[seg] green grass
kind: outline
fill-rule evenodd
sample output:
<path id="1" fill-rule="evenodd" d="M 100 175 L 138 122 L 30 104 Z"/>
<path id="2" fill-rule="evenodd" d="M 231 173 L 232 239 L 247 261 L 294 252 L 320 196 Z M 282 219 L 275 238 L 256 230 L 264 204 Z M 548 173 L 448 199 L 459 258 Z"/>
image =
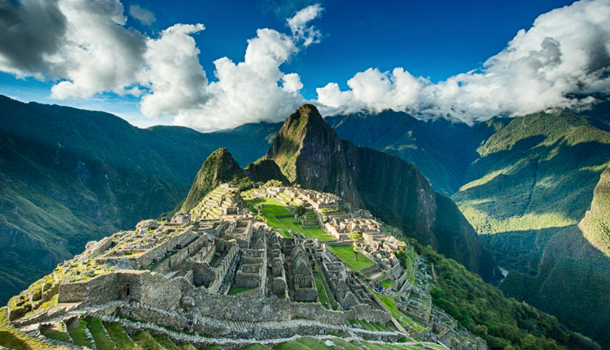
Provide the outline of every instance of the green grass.
<path id="1" fill-rule="evenodd" d="M 284 207 L 280 202 L 272 198 L 259 198 L 259 201 L 254 203 L 250 201 L 246 200 L 246 202 L 254 213 L 258 213 L 254 206 L 260 204 L 266 205 L 263 209 L 264 214 L 264 218 L 267 223 L 268 224 L 285 237 L 291 237 L 291 235 L 287 232 L 288 228 L 279 221 L 275 216 L 290 215 L 293 214 Z"/>
<path id="2" fill-rule="evenodd" d="M 102 319 L 89 317 L 84 320 L 92 336 L 95 341 L 96 349 L 99 350 L 115 350 L 111 339 L 105 334 L 101 320 Z"/>
<path id="3" fill-rule="evenodd" d="M 164 350 L 164 348 L 156 342 L 156 340 L 152 337 L 148 331 L 145 331 L 136 333 L 131 336 L 132 340 L 143 350 Z"/>
<path id="4" fill-rule="evenodd" d="M 326 245 L 332 251 L 342 260 L 346 263 L 347 267 L 354 271 L 358 271 L 375 265 L 375 263 L 360 253 L 356 254 L 353 249 L 353 246 L 334 246 Z"/>
<path id="5" fill-rule="evenodd" d="M 70 342 L 70 338 L 68 334 L 66 332 L 58 331 L 54 331 L 43 335 L 45 336 L 45 337 L 56 340 L 66 342 Z"/>
<path id="6" fill-rule="evenodd" d="M 198 350 L 190 343 L 182 343 L 177 346 L 182 350 Z M 208 346 L 208 347 L 203 348 L 201 349 L 212 350 L 223 350 L 216 346 L 216 348 L 212 348 Z"/>
<path id="7" fill-rule="evenodd" d="M 157 343 L 167 350 L 180 350 L 180 348 L 174 344 L 170 338 L 165 335 L 157 335 L 153 337 Z"/>
<path id="8" fill-rule="evenodd" d="M 227 295 L 235 295 L 240 293 L 249 291 L 254 289 L 255 288 L 245 287 L 240 287 L 232 286 Z"/>
<path id="9" fill-rule="evenodd" d="M 242 350 L 261 350 L 270 349 L 270 348 L 265 346 L 261 344 L 253 344 L 246 347 L 242 348 Z"/>
<path id="10" fill-rule="evenodd" d="M 295 232 L 297 232 L 307 237 L 312 238 L 316 238 L 322 241 L 332 241 L 335 239 L 320 228 L 310 229 L 305 229 L 302 225 L 298 224 L 296 225 L 291 222 L 295 222 L 295 220 L 292 216 L 291 218 L 281 218 L 277 220 L 287 229 L 290 229 Z"/>
<path id="11" fill-rule="evenodd" d="M 386 279 L 385 281 L 381 282 L 381 285 L 386 289 L 395 284 L 396 283 L 395 281 L 390 279 Z"/>
<path id="12" fill-rule="evenodd" d="M 325 290 L 324 283 L 322 280 L 322 277 L 317 270 L 314 274 L 314 278 L 316 285 L 316 286 L 318 293 L 318 297 L 320 302 L 323 307 L 328 308 L 327 303 L 332 309 L 332 304 L 330 303 Z"/>
<path id="13" fill-rule="evenodd" d="M 70 337 L 67 332 L 63 323 L 58 323 L 60 329 L 47 333 L 41 328 L 40 330 L 42 334 L 48 338 L 60 341 L 66 342 L 70 342 Z"/>
<path id="14" fill-rule="evenodd" d="M 85 331 L 86 326 L 84 321 L 82 319 L 78 319 L 79 324 L 77 327 L 69 328 L 68 326 L 68 332 L 70 336 L 73 340 L 75 345 L 84 346 L 90 348 L 92 347 L 92 343 L 87 337 Z"/>
<path id="15" fill-rule="evenodd" d="M 268 224 L 285 237 L 292 237 L 288 232 L 289 229 L 310 238 L 317 238 L 323 241 L 332 241 L 334 238 L 321 229 L 306 229 L 300 224 L 296 225 L 292 223 L 295 222 L 293 214 L 281 203 L 275 199 L 271 198 L 259 198 L 259 200 L 255 202 L 248 200 L 245 201 L 250 207 L 253 213 L 257 214 L 257 210 L 253 207 L 258 204 L 263 204 L 264 218 Z M 277 219 L 275 216 L 283 216 L 286 215 L 291 215 L 291 217 Z"/>
<path id="16" fill-rule="evenodd" d="M 336 301 L 321 271 L 317 260 L 316 259 L 315 264 L 314 278 L 316 278 L 316 286 L 318 290 L 318 295 L 320 295 L 320 286 L 324 289 L 324 296 L 329 303 L 333 310 L 337 310 L 338 306 Z M 319 281 L 320 285 L 318 285 Z M 321 305 L 325 306 L 324 304 Z"/>
<path id="17" fill-rule="evenodd" d="M 10 349 L 21 350 L 39 350 L 56 349 L 56 348 L 41 341 L 33 338 L 16 329 L 10 324 L 8 320 L 6 308 L 0 308 L 0 346 L 2 346 Z"/>
<path id="18" fill-rule="evenodd" d="M 111 322 L 103 322 L 104 326 L 108 332 L 108 334 L 115 345 L 116 345 L 117 349 L 136 350 L 139 348 L 136 345 L 126 333 L 122 327 L 119 323 Z"/>
<path id="19" fill-rule="evenodd" d="M 396 349 L 413 350 L 421 350 L 422 348 L 418 346 L 402 345 L 379 344 L 373 343 L 365 342 L 362 343 L 369 349 L 372 350 L 392 350 Z"/>
<path id="20" fill-rule="evenodd" d="M 363 349 L 356 344 L 358 343 L 351 343 L 339 338 L 333 338 L 332 340 L 335 346 L 331 347 L 327 347 L 325 344 L 325 340 L 321 340 L 307 337 L 303 337 L 296 340 L 291 341 L 281 344 L 273 349 L 280 350 L 304 350 L 327 349 L 333 349 L 342 348 L 346 350 L 361 350 Z"/>
<path id="21" fill-rule="evenodd" d="M 376 293 L 371 290 L 376 296 L 389 310 L 392 313 L 392 317 L 397 320 L 402 317 L 401 325 L 405 326 L 410 323 L 415 322 L 415 328 L 418 332 L 422 332 L 426 328 L 424 325 L 417 321 L 412 320 L 411 318 L 400 311 L 394 306 L 397 303 L 388 296 L 384 295 L 380 295 Z"/>

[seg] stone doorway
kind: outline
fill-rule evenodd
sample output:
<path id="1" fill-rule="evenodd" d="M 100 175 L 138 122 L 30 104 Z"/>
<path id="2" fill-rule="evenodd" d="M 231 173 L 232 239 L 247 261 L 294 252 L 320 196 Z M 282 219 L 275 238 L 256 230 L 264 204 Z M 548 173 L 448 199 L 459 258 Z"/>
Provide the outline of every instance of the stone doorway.
<path id="1" fill-rule="evenodd" d="M 123 299 L 129 296 L 130 296 L 130 284 L 122 284 L 120 291 L 120 299 Z"/>

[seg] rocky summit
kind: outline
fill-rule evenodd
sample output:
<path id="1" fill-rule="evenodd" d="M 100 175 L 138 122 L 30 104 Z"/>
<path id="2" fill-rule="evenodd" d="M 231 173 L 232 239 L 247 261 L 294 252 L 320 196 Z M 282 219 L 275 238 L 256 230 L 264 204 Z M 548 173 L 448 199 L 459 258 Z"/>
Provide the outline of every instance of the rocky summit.
<path id="1" fill-rule="evenodd" d="M 430 291 L 438 283 L 434 265 L 416 253 L 413 246 L 398 239 L 400 231 L 375 218 L 366 210 L 354 209 L 337 195 L 292 187 L 274 187 L 270 183 L 243 191 L 226 183 L 215 188 L 187 213 L 180 213 L 169 219 L 141 221 L 134 230 L 118 232 L 99 241 L 89 242 L 84 252 L 57 266 L 53 272 L 10 300 L 7 312 L 8 319 L 17 330 L 53 346 L 98 348 L 121 348 L 126 344 L 145 348 L 148 343 L 174 349 L 176 345 L 201 347 L 215 344 L 225 349 L 238 349 L 258 342 L 270 346 L 299 340 L 318 343 L 375 344 L 389 348 L 464 349 L 487 349 L 486 341 L 474 335 L 446 312 L 433 304 Z"/>

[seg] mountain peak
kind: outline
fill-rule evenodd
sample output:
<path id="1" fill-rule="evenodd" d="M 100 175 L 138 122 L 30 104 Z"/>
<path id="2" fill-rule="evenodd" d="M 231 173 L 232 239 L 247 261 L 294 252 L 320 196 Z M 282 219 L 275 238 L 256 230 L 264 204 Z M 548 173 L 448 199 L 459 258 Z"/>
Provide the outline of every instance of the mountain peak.
<path id="1" fill-rule="evenodd" d="M 305 104 L 300 107 L 292 114 L 287 119 L 284 124 L 284 126 L 288 127 L 295 122 L 299 122 L 304 121 L 308 126 L 319 124 L 326 125 L 326 123 L 316 107 L 311 104 Z"/>
<path id="2" fill-rule="evenodd" d="M 236 183 L 248 179 L 240 166 L 233 158 L 226 148 L 219 148 L 210 155 L 204 162 L 195 179 L 185 202 L 182 207 L 181 212 L 187 212 L 195 206 L 208 193 L 223 182 L 231 182 Z"/>
<path id="3" fill-rule="evenodd" d="M 316 107 L 306 103 L 289 116 L 273 141 L 265 157 L 276 162 L 282 172 L 291 183 L 297 183 L 307 188 L 319 191 L 337 193 L 344 199 L 358 207 L 362 204 L 355 188 L 354 182 L 348 171 L 342 152 L 342 141 L 336 133 L 322 117 Z"/>

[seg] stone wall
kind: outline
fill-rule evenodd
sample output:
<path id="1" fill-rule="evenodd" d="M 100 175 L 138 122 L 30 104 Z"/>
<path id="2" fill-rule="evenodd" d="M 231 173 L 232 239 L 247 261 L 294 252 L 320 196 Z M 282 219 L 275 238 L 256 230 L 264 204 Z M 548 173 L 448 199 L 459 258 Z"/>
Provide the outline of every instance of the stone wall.
<path id="1" fill-rule="evenodd" d="M 344 312 L 325 309 L 318 303 L 310 303 L 290 302 L 290 313 L 292 319 L 298 318 L 302 318 L 310 320 L 313 320 L 325 323 L 337 325 L 343 325 L 345 321 Z"/>
<path id="2" fill-rule="evenodd" d="M 191 259 L 187 259 L 185 266 L 187 270 L 193 271 L 193 284 L 196 286 L 200 286 L 209 287 L 216 278 L 216 274 L 215 270 L 211 268 L 207 262 L 203 263 L 197 262 Z"/>
<path id="3" fill-rule="evenodd" d="M 237 244 L 233 244 L 221 263 L 217 268 L 213 269 L 215 273 L 215 277 L 214 281 L 210 284 L 207 291 L 211 294 L 217 293 L 217 292 L 221 285 L 227 272 L 229 269 L 235 257 L 239 250 L 239 246 Z M 216 242 L 221 241 L 220 239 Z"/>
<path id="4" fill-rule="evenodd" d="M 207 232 L 200 237 L 196 239 L 196 240 L 186 247 L 187 250 L 188 248 L 188 253 L 189 255 L 200 250 L 209 240 Z"/>
<path id="5" fill-rule="evenodd" d="M 374 309 L 368 304 L 359 304 L 351 307 L 350 310 L 344 311 L 345 317 L 345 321 L 348 321 L 356 319 L 361 320 L 365 320 L 369 322 L 378 322 L 384 324 L 392 320 L 392 316 L 390 311 Z"/>
<path id="6" fill-rule="evenodd" d="M 46 290 L 44 285 L 43 290 L 41 298 L 41 302 L 44 303 L 51 300 L 54 296 L 58 293 L 60 284 L 59 282 L 55 282 L 47 289 Z"/>
<path id="7" fill-rule="evenodd" d="M 275 294 L 279 294 L 284 295 L 287 291 L 287 285 L 286 280 L 284 276 L 279 276 L 281 277 L 274 277 L 273 279 L 272 292 Z"/>
<path id="8" fill-rule="evenodd" d="M 235 279 L 235 283 L 236 287 L 256 288 L 260 287 L 261 283 L 261 278 L 262 274 L 261 271 L 263 267 L 262 265 L 257 265 L 251 264 L 246 267 L 242 266 L 236 274 Z M 256 272 L 244 272 L 251 269 L 256 269 Z"/>
<path id="9" fill-rule="evenodd" d="M 118 315 L 124 316 L 137 321 L 152 323 L 162 327 L 168 327 L 178 331 L 182 331 L 188 327 L 189 323 L 187 319 L 174 312 L 166 312 L 166 311 L 148 307 L 139 303 L 127 304 L 117 308 L 116 313 Z"/>
<path id="10" fill-rule="evenodd" d="M 401 263 L 398 263 L 392 267 L 388 272 L 388 273 L 390 276 L 390 278 L 395 279 L 399 278 L 401 274 L 403 271 L 402 266 L 399 264 Z"/>
<path id="11" fill-rule="evenodd" d="M 89 249 L 88 249 L 83 253 L 81 255 L 79 260 L 85 261 L 91 258 L 108 249 L 112 243 L 113 242 L 112 237 L 106 237 L 101 240 L 95 244 Z"/>
<path id="12" fill-rule="evenodd" d="M 318 297 L 315 281 L 312 276 L 295 276 L 294 285 L 294 299 L 297 301 L 308 301 L 312 302 L 317 300 L 317 295 Z"/>
<path id="13" fill-rule="evenodd" d="M 169 237 L 167 241 L 155 247 L 144 253 L 136 258 L 136 262 L 139 267 L 144 267 L 148 266 L 152 263 L 154 259 L 162 258 L 168 250 L 174 249 L 176 245 L 186 238 L 187 236 L 192 234 L 192 227 L 189 227 L 185 232 L 175 235 Z"/>
<path id="14" fill-rule="evenodd" d="M 132 293 L 133 298 L 142 303 L 166 310 L 173 310 L 179 307 L 179 303 L 181 298 L 181 286 L 178 279 L 167 279 L 161 275 L 145 271 L 139 273 L 119 273 L 119 284 L 139 279 L 141 288 L 139 295 Z"/>
<path id="15" fill-rule="evenodd" d="M 189 251 L 185 248 L 180 250 L 176 253 L 170 257 L 166 259 L 153 270 L 153 272 L 161 274 L 165 274 L 173 267 L 183 262 L 189 255 Z"/>
<path id="16" fill-rule="evenodd" d="M 237 321 L 285 321 L 290 319 L 290 303 L 288 299 L 272 300 L 263 296 L 263 291 L 259 288 L 249 291 L 230 296 L 210 295 L 197 305 L 200 308 L 202 315 L 212 317 Z"/>
<path id="17" fill-rule="evenodd" d="M 408 275 L 406 270 L 405 272 L 403 269 L 403 273 L 396 281 L 396 285 L 403 285 L 403 284 L 407 279 Z"/>
<path id="18" fill-rule="evenodd" d="M 379 265 L 377 262 L 375 265 L 361 270 L 360 273 L 365 274 L 373 273 L 374 272 L 379 271 Z"/>
<path id="19" fill-rule="evenodd" d="M 333 326 L 314 322 L 304 321 L 295 321 L 288 323 L 277 324 L 274 328 L 272 325 L 257 325 L 255 329 L 256 337 L 258 339 L 288 339 L 297 335 L 302 336 L 318 336 L 327 334 L 340 332 L 342 328 L 338 326 Z"/>
<path id="20" fill-rule="evenodd" d="M 58 303 L 62 303 L 83 302 L 83 305 L 90 305 L 101 304 L 111 300 L 117 300 L 119 297 L 119 290 L 116 273 L 109 273 L 111 274 L 100 275 L 89 280 L 72 283 L 61 284 L 59 287 Z"/>

